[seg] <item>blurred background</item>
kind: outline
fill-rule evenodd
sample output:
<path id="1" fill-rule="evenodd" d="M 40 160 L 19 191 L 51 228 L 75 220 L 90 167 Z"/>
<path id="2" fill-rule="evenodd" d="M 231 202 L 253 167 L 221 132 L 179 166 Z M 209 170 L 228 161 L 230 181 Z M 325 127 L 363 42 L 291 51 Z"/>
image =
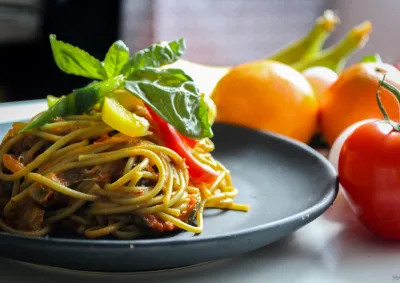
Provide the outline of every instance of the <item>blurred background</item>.
<path id="1" fill-rule="evenodd" d="M 192 61 L 212 65 L 232 65 L 266 57 L 274 51 L 291 41 L 303 36 L 312 26 L 316 18 L 329 8 L 338 13 L 341 23 L 327 42 L 327 46 L 345 35 L 349 29 L 365 20 L 370 20 L 373 25 L 372 35 L 366 47 L 353 56 L 350 62 L 360 59 L 363 55 L 378 52 L 387 62 L 396 62 L 400 55 L 399 42 L 400 32 L 395 22 L 398 17 L 397 13 L 400 9 L 400 1 L 396 0 L 377 1 L 372 0 L 190 0 L 52 0 L 0 0 L 0 101 L 12 101 L 43 98 L 48 94 L 59 96 L 68 93 L 72 88 L 79 87 L 87 83 L 84 79 L 64 74 L 54 65 L 47 35 L 54 32 L 59 39 L 76 45 L 102 60 L 110 44 L 117 39 L 123 39 L 132 50 L 141 49 L 156 41 L 174 39 L 180 37 L 186 37 L 188 49 L 184 57 Z"/>

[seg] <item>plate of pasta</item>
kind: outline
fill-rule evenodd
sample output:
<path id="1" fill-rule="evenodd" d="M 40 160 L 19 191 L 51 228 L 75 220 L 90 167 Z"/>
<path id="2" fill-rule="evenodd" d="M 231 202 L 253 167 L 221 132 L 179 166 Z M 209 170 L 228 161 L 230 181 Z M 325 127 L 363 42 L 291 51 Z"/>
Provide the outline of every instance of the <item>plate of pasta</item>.
<path id="1" fill-rule="evenodd" d="M 214 123 L 211 100 L 199 93 L 194 81 L 182 70 L 163 67 L 176 61 L 184 53 L 185 43 L 183 39 L 158 43 L 132 54 L 122 41 L 114 42 L 102 62 L 77 47 L 58 40 L 54 34 L 49 36 L 55 62 L 62 72 L 91 79 L 87 85 L 60 96 L 48 96 L 46 100 L 34 102 L 40 109 L 32 115 L 23 112 L 32 102 L 6 103 L 0 106 L 0 113 L 17 113 L 13 119 L 0 114 L 0 134 L 2 138 L 0 149 L 0 256 L 27 262 L 88 271 L 139 271 L 181 267 L 234 256 L 262 247 L 296 230 L 322 214 L 335 199 L 337 192 L 337 179 L 335 171 L 325 159 L 309 147 L 281 136 L 230 125 Z"/>

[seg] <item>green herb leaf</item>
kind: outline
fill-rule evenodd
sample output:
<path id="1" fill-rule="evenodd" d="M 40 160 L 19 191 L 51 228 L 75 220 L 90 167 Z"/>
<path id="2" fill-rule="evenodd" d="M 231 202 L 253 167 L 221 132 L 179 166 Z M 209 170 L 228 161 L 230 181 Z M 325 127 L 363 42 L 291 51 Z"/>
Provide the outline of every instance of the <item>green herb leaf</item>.
<path id="1" fill-rule="evenodd" d="M 165 69 L 143 68 L 132 73 L 129 80 L 124 83 L 125 89 L 135 96 L 141 99 L 154 110 L 157 114 L 183 134 L 189 137 L 195 138 L 212 137 L 213 135 L 208 119 L 208 109 L 192 79 L 192 78 L 179 69 Z"/>
<path id="2" fill-rule="evenodd" d="M 202 136 L 205 137 L 212 137 L 213 135 L 213 133 L 211 129 L 211 125 L 208 112 L 209 110 L 207 105 L 203 97 L 201 95 L 200 98 L 199 108 L 198 113 L 199 111 L 198 117 L 200 118 L 202 126 L 203 126 L 203 131 Z"/>
<path id="3" fill-rule="evenodd" d="M 57 103 L 60 98 L 50 95 L 47 96 L 47 101 L 48 107 L 51 107 Z"/>
<path id="4" fill-rule="evenodd" d="M 129 60 L 129 49 L 125 44 L 123 41 L 119 40 L 112 44 L 107 53 L 104 60 L 103 65 L 108 76 L 108 77 L 112 77 L 116 76 L 120 74 L 123 67 Z"/>
<path id="5" fill-rule="evenodd" d="M 128 77 L 136 70 L 146 67 L 160 67 L 164 65 L 171 64 L 178 60 L 183 54 L 186 48 L 185 40 L 183 38 L 174 41 L 166 42 L 161 42 L 154 44 L 149 47 L 144 49 L 137 52 L 129 59 L 128 63 L 124 66 L 121 73 Z"/>
<path id="6" fill-rule="evenodd" d="M 44 125 L 49 122 L 53 121 L 58 117 L 60 117 L 65 116 L 68 112 L 68 105 L 67 96 L 63 96 L 52 106 L 46 111 L 42 113 L 42 114 L 32 121 L 22 129 L 19 131 L 21 132 L 35 129 L 40 127 Z"/>
<path id="7" fill-rule="evenodd" d="M 95 105 L 103 102 L 105 95 L 120 87 L 124 79 L 122 75 L 103 81 L 93 83 L 83 88 L 77 89 L 73 92 L 74 97 L 71 97 L 68 112 L 69 115 L 85 113 L 89 110 Z"/>
<path id="8" fill-rule="evenodd" d="M 373 55 L 368 55 L 363 58 L 360 62 L 382 62 L 382 60 L 379 54 L 371 54 Z"/>
<path id="9" fill-rule="evenodd" d="M 107 79 L 107 75 L 105 70 L 101 62 L 95 58 L 85 51 L 79 48 L 64 42 L 60 41 L 56 39 L 56 35 L 52 34 L 49 37 L 53 53 L 54 60 L 59 68 L 64 72 L 70 74 L 96 79 L 100 79 L 102 80 Z"/>
<path id="10" fill-rule="evenodd" d="M 33 130 L 53 121 L 58 117 L 62 117 L 68 115 L 81 114 L 86 112 L 92 108 L 95 104 L 101 103 L 106 95 L 121 85 L 124 79 L 122 75 L 104 81 L 92 83 L 86 87 L 77 89 L 71 93 L 58 99 L 58 101 L 46 111 L 42 113 L 39 117 L 32 121 L 25 127 L 21 131 Z"/>

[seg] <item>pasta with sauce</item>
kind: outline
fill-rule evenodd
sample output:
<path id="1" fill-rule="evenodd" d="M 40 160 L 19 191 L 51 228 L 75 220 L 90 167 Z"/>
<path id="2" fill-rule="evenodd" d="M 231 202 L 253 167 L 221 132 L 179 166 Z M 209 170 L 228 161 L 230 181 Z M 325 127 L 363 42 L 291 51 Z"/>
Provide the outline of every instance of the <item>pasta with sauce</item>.
<path id="1" fill-rule="evenodd" d="M 49 110 L 39 114 L 29 122 L 16 122 L 4 138 L 0 148 L 0 206 L 1 210 L 0 229 L 6 232 L 31 236 L 46 236 L 54 232 L 67 230 L 90 239 L 111 236 L 121 239 L 129 239 L 179 230 L 201 234 L 203 227 L 203 211 L 208 208 L 217 208 L 244 211 L 250 209 L 247 205 L 235 203 L 238 191 L 233 185 L 229 171 L 212 156 L 214 145 L 209 137 L 194 138 L 183 135 L 162 117 L 162 111 L 133 96 L 122 86 L 105 90 L 100 99 L 84 111 L 76 110 L 80 104 L 71 111 L 71 96 L 59 98 L 49 104 Z M 73 92 L 73 98 L 78 99 L 80 92 Z M 85 98 L 82 103 L 87 103 L 89 93 Z M 91 88 L 96 90 L 105 88 Z M 65 107 L 69 109 L 66 114 Z"/>

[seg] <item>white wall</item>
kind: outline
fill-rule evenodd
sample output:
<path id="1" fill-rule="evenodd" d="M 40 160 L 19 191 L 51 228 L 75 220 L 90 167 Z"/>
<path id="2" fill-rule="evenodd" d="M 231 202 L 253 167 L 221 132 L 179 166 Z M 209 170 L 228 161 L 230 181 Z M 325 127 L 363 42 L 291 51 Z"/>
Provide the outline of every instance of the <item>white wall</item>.
<path id="1" fill-rule="evenodd" d="M 331 44 L 341 38 L 354 26 L 366 20 L 370 20 L 373 24 L 373 30 L 370 40 L 365 48 L 353 56 L 351 62 L 358 60 L 367 54 L 378 52 L 382 57 L 390 62 L 400 58 L 400 26 L 398 22 L 400 9 L 400 0 L 139 0 L 125 0 L 123 11 L 124 20 L 122 36 L 133 49 L 142 48 L 157 40 L 170 40 L 182 36 L 186 38 L 188 46 L 185 58 L 201 63 L 219 65 L 231 65 L 262 58 L 266 56 L 276 49 L 304 35 L 312 26 L 315 19 L 326 9 L 332 9 L 336 11 L 341 19 L 341 23 L 326 44 Z"/>
<path id="2" fill-rule="evenodd" d="M 182 36 L 187 40 L 188 48 L 185 58 L 198 62 L 217 65 L 236 64 L 252 60 L 264 58 L 274 50 L 306 33 L 311 28 L 316 17 L 322 14 L 328 0 L 185 0 L 154 0 L 154 34 L 155 40 L 167 40 Z"/>
<path id="3" fill-rule="evenodd" d="M 400 60 L 400 0 L 337 0 L 333 2 L 332 8 L 337 11 L 341 19 L 341 23 L 338 27 L 336 32 L 332 35 L 333 39 L 337 40 L 347 32 L 351 27 L 360 23 L 366 20 L 370 20 L 373 25 L 373 31 L 369 41 L 365 47 L 352 58 L 351 62 L 361 59 L 365 54 L 380 53 L 384 60 L 389 62 L 391 61 Z"/>

